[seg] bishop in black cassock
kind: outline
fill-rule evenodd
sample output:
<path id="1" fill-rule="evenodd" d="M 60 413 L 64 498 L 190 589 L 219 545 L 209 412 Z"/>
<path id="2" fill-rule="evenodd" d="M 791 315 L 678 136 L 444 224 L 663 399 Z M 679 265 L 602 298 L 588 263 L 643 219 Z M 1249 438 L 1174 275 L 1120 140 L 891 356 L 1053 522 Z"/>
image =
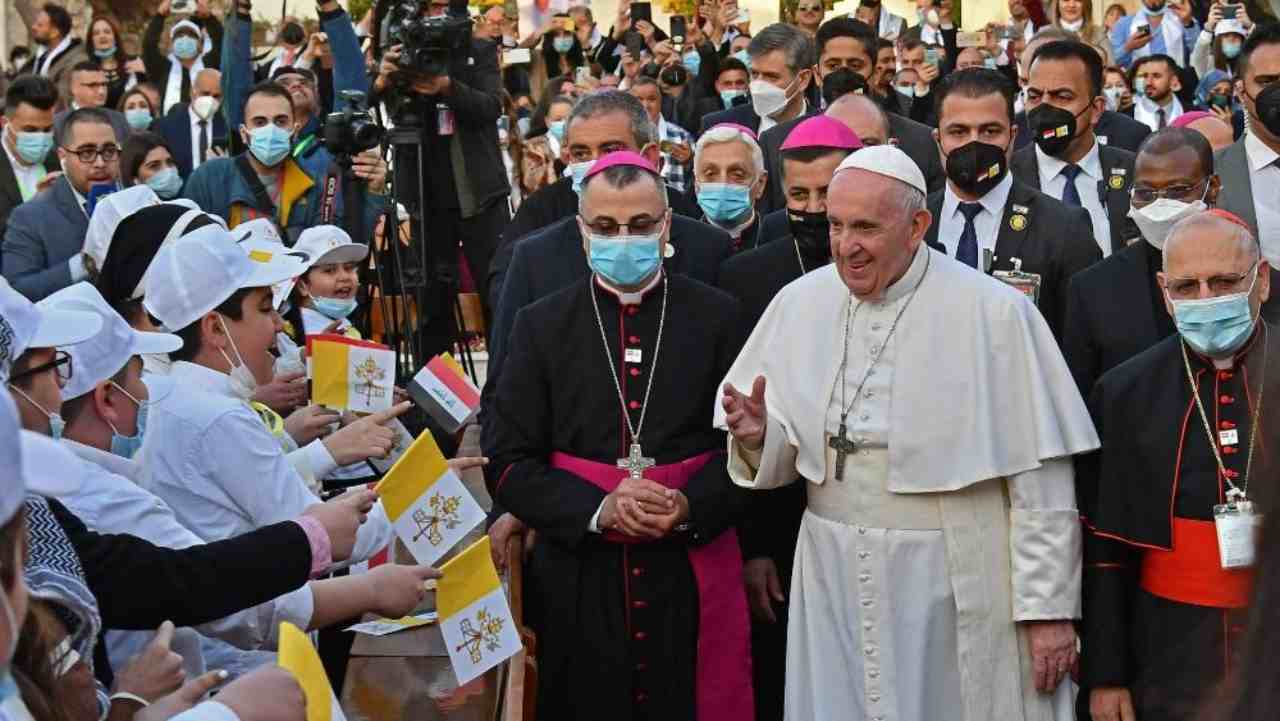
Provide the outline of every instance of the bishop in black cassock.
<path id="1" fill-rule="evenodd" d="M 522 309 L 515 318 L 504 367 L 487 414 L 491 487 L 500 505 L 537 532 L 525 583 L 529 622 L 538 636 L 540 719 L 689 719 L 735 721 L 753 719 L 747 612 L 740 553 L 733 529 L 743 497 L 727 478 L 724 436 L 710 424 L 720 381 L 735 356 L 737 304 L 731 297 L 688 277 L 666 273 L 656 257 L 649 275 L 621 284 L 617 268 L 590 252 L 593 274 Z M 616 213 L 601 211 L 589 203 L 596 185 L 616 194 L 641 185 L 645 203 L 661 208 L 656 170 L 635 153 L 617 153 L 599 160 L 586 179 L 583 215 L 595 223 L 604 214 L 623 224 L 643 211 L 635 201 L 618 204 Z M 622 494 L 627 456 L 648 461 L 637 466 L 643 477 L 682 495 L 687 514 L 657 538 L 626 533 L 619 516 L 656 518 Z"/>

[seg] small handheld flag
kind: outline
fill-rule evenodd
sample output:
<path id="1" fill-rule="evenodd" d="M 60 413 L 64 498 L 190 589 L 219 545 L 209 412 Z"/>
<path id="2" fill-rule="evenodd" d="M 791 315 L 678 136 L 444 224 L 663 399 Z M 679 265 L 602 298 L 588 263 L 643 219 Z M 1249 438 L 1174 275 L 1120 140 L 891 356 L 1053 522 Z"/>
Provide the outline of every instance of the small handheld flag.
<path id="1" fill-rule="evenodd" d="M 308 636 L 289 622 L 282 622 L 279 635 L 278 654 L 279 665 L 293 674 L 303 691 L 306 701 L 306 721 L 345 721 L 345 716 L 333 692 L 319 655 Z"/>
<path id="2" fill-rule="evenodd" d="M 375 488 L 396 533 L 420 565 L 432 565 L 486 517 L 484 511 L 463 485 L 456 473 L 451 469 L 429 431 L 424 431 Z"/>
<path id="3" fill-rule="evenodd" d="M 312 402 L 329 408 L 369 413 L 389 409 L 393 404 L 395 373 L 395 354 L 388 346 L 334 334 L 308 335 L 306 341 L 309 374 L 312 382 Z"/>
<path id="4" fill-rule="evenodd" d="M 487 534 L 443 566 L 441 578 L 438 583 L 436 603 L 441 631 L 459 684 L 465 684 L 519 652 L 523 646 L 490 554 L 490 543 Z"/>
<path id="5" fill-rule="evenodd" d="M 432 358 L 411 380 L 407 389 L 413 399 L 423 408 L 449 433 L 455 433 L 475 416 L 480 402 L 480 392 L 459 364 L 447 353 Z"/>

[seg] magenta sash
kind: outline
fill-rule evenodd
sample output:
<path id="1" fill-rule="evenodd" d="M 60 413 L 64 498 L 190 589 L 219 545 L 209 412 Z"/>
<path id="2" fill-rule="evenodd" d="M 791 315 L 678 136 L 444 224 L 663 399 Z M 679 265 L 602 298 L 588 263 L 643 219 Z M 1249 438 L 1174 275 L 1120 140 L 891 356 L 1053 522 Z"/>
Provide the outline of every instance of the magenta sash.
<path id="1" fill-rule="evenodd" d="M 688 556 L 695 576 L 700 604 L 696 667 L 696 721 L 754 721 L 754 700 L 751 679 L 750 631 L 742 559 L 735 530 L 731 528 L 706 545 L 688 548 Z M 550 456 L 551 466 L 574 474 L 609 493 L 619 486 L 627 472 L 615 466 L 556 452 Z M 692 476 L 719 453 L 711 451 L 680 462 L 648 468 L 644 478 L 674 490 L 682 490 Z M 633 543 L 646 541 L 611 531 L 603 535 L 610 542 Z"/>

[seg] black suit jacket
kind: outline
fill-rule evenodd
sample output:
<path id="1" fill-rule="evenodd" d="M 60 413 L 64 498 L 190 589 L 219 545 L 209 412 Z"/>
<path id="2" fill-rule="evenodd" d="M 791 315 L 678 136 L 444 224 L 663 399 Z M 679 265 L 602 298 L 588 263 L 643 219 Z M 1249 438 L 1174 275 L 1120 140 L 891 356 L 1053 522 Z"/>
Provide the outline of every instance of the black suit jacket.
<path id="1" fill-rule="evenodd" d="M 5 226 L 12 210 L 23 202 L 19 186 L 7 152 L 0 152 L 0 238 L 3 238 Z M 59 165 L 56 153 L 52 151 L 46 157 L 44 165 L 46 171 L 53 172 L 59 169 Z"/>
<path id="2" fill-rule="evenodd" d="M 1140 235 L 1135 223 L 1129 217 L 1129 194 L 1133 180 L 1135 155 L 1123 149 L 1099 144 L 1099 157 L 1103 178 L 1099 185 L 1099 196 L 1107 212 L 1111 237 L 1111 254 L 1118 251 Z M 1035 146 L 1028 146 L 1014 153 L 1010 168 L 1017 180 L 1039 190 L 1040 182 Z"/>
<path id="3" fill-rule="evenodd" d="M 747 103 L 703 116 L 697 134 L 700 135 L 710 128 L 722 123 L 735 123 L 747 127 L 754 133 L 758 134 L 761 119 L 755 112 L 751 104 Z"/>
<path id="4" fill-rule="evenodd" d="M 185 180 L 192 171 L 193 147 L 191 129 L 191 115 L 188 104 L 180 103 L 155 123 L 152 129 L 163 137 L 172 153 L 180 175 Z M 225 143 L 228 139 L 228 134 L 225 117 L 222 113 L 215 113 L 210 127 L 209 140 L 211 144 L 217 139 Z"/>
<path id="5" fill-rule="evenodd" d="M 1123 149 L 1136 154 L 1141 143 L 1151 133 L 1151 129 L 1144 123 L 1134 120 L 1131 108 L 1127 113 L 1104 111 L 1094 131 L 1095 135 L 1103 146 Z M 1014 117 L 1017 130 L 1015 145 L 1019 150 L 1031 144 L 1033 139 L 1026 121 L 1026 112 L 1021 112 Z"/>
<path id="6" fill-rule="evenodd" d="M 900 148 L 920 167 L 931 192 L 942 189 L 945 180 L 945 172 L 942 168 L 938 150 L 929 127 L 900 115 L 888 113 L 891 134 Z M 786 207 L 786 198 L 782 175 L 780 148 L 790 131 L 804 120 L 817 114 L 813 113 L 775 126 L 760 135 L 759 142 L 765 161 L 765 167 L 769 174 L 766 183 L 766 188 L 759 205 L 761 212 L 767 214 Z"/>
<path id="7" fill-rule="evenodd" d="M 1072 275 L 1100 260 L 1101 252 L 1093 237 L 1089 214 L 1082 208 L 1072 208 L 1014 179 L 1000 221 L 990 271 L 1013 270 L 1013 259 L 1020 259 L 1022 271 L 1041 275 L 1041 285 L 1038 305 L 1055 336 L 1061 338 L 1068 285 Z M 963 222 L 955 218 L 940 218 L 945 192 L 936 192 L 928 197 L 928 208 L 935 220 L 925 235 L 926 243 L 944 253 L 948 252 L 938 239 L 940 226 L 944 223 Z M 1013 221 L 1015 215 L 1023 215 L 1024 221 Z"/>

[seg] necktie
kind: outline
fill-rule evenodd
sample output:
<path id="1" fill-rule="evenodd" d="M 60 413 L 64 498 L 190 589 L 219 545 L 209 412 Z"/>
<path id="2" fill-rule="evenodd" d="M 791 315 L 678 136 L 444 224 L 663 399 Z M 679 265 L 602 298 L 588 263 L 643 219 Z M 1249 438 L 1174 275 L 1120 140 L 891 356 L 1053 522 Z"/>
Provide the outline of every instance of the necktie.
<path id="1" fill-rule="evenodd" d="M 46 76 L 47 69 L 45 66 L 46 59 L 48 58 L 48 52 L 39 54 L 34 67 L 35 74 L 42 76 Z"/>
<path id="2" fill-rule="evenodd" d="M 198 164 L 202 164 L 207 160 L 208 140 L 208 120 L 199 120 L 198 149 Z"/>
<path id="3" fill-rule="evenodd" d="M 1157 130 L 1161 130 L 1166 128 L 1166 112 L 1163 108 L 1157 109 Z"/>
<path id="4" fill-rule="evenodd" d="M 976 269 L 978 262 L 978 248 L 976 230 L 974 219 L 983 209 L 980 203 L 959 203 L 959 210 L 965 217 L 965 224 L 957 247 L 956 256 L 957 260 Z"/>
<path id="5" fill-rule="evenodd" d="M 1069 164 L 1062 169 L 1061 174 L 1067 180 L 1061 197 L 1061 201 L 1068 206 L 1082 207 L 1082 202 L 1075 181 L 1077 177 L 1083 170 L 1077 165 L 1073 164 Z"/>
<path id="6" fill-rule="evenodd" d="M 181 68 L 181 86 L 179 102 L 185 103 L 190 101 L 191 81 L 190 72 L 185 68 Z"/>

